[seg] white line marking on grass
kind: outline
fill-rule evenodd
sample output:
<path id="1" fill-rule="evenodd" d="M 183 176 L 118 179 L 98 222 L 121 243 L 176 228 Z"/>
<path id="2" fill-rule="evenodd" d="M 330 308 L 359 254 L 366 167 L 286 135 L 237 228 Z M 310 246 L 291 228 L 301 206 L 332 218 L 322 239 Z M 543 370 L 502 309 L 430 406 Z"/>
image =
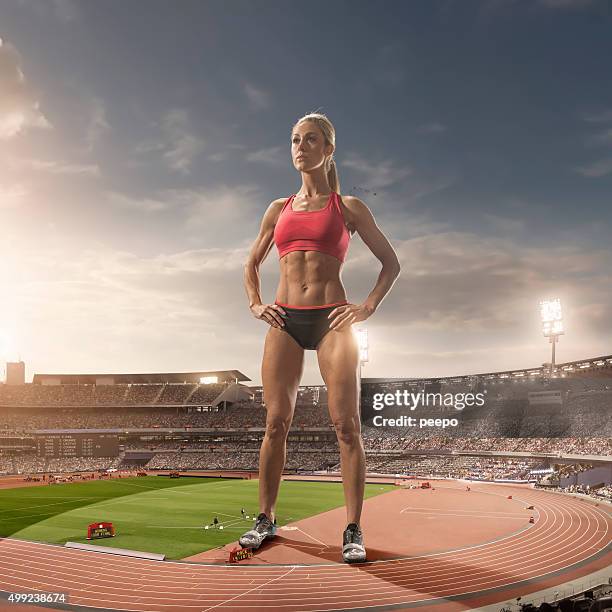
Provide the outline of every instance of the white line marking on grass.
<path id="1" fill-rule="evenodd" d="M 35 508 L 41 508 L 51 506 L 61 505 L 67 502 L 55 502 L 55 503 L 40 505 L 42 504 L 38 504 L 31 506 L 17 508 L 4 510 L 0 511 L 0 512 L 5 513 L 15 512 L 26 509 Z M 83 497 L 81 498 L 71 498 L 71 501 L 80 501 L 85 500 L 90 498 L 88 497 Z M 38 516 L 37 514 L 32 516 Z"/>
<path id="2" fill-rule="evenodd" d="M 203 525 L 191 526 L 177 526 L 157 525 L 146 525 L 145 528 L 168 529 L 196 529 L 200 530 L 204 528 L 204 526 Z"/>
<path id="3" fill-rule="evenodd" d="M 208 525 L 209 527 L 214 524 L 212 523 L 204 523 L 200 525 L 194 526 L 179 526 L 157 525 L 146 525 L 145 527 L 151 528 L 170 529 L 204 529 L 204 525 Z M 224 522 L 220 522 L 219 526 L 223 525 L 224 529 L 231 529 L 234 524 L 243 522 L 243 518 L 237 518 L 236 520 Z M 216 515 L 233 516 L 227 514 L 221 513 L 216 513 Z M 242 530 L 243 526 L 238 527 L 233 527 L 235 529 L 240 528 Z M 215 529 L 212 526 L 211 529 Z M 215 516 L 215 513 L 212 514 Z"/>
<path id="4" fill-rule="evenodd" d="M 10 518 L 0 518 L 0 522 L 5 521 L 22 519 L 29 518 L 33 518 L 42 516 L 50 518 L 53 518 L 59 515 L 50 515 L 47 513 L 36 513 L 38 514 L 27 515 Z"/>
<path id="5" fill-rule="evenodd" d="M 120 503 L 143 502 L 142 498 L 135 499 L 132 495 L 124 495 L 126 496 L 121 496 L 102 502 L 84 505 L 76 509 L 87 508 L 88 510 L 93 507 L 95 509 L 112 505 Z M 166 498 L 159 498 L 165 501 L 170 501 Z M 147 501 L 152 498 L 146 497 L 144 501 Z"/>
<path id="6" fill-rule="evenodd" d="M 213 510 L 212 514 L 214 515 L 221 516 L 228 516 L 228 517 L 240 520 L 243 520 L 241 516 L 230 514 L 225 513 L 221 512 L 214 512 Z"/>
<path id="7" fill-rule="evenodd" d="M 182 491 L 175 490 L 179 487 L 165 487 L 167 488 L 150 487 L 143 485 L 139 485 L 135 483 L 130 483 L 120 480 L 115 481 L 119 484 L 141 488 L 154 491 L 171 491 L 175 493 L 180 493 L 186 495 L 190 495 L 193 493 Z"/>
<path id="8" fill-rule="evenodd" d="M 156 525 L 146 525 L 145 528 L 166 529 L 189 529 L 204 530 L 205 526 L 204 525 L 190 526 L 178 526 Z M 242 527 L 236 526 L 231 527 L 226 524 L 219 524 L 224 526 L 224 530 L 230 531 L 233 530 L 242 530 Z M 213 531 L 216 529 L 209 524 L 209 530 Z M 218 527 L 216 528 L 218 531 Z"/>
<path id="9" fill-rule="evenodd" d="M 51 496 L 44 494 L 41 494 L 40 499 L 64 499 L 68 500 L 73 499 L 81 499 L 80 497 L 70 496 Z M 88 498 L 94 498 L 96 497 L 101 498 L 105 498 L 108 496 L 100 495 L 95 496 L 91 495 L 87 495 Z M 36 496 L 31 496 L 27 495 L 26 498 L 30 500 L 38 499 Z"/>

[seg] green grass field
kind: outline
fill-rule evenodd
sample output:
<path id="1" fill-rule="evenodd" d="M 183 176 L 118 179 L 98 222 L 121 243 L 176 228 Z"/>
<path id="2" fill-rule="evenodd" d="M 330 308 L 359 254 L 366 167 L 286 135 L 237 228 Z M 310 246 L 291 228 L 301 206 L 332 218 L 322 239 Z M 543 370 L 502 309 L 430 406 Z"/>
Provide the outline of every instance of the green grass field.
<path id="1" fill-rule="evenodd" d="M 182 478 L 174 479 L 158 476 L 69 483 L 47 486 L 0 490 L 0 536 L 60 544 L 70 541 L 86 542 L 87 524 L 99 521 L 112 521 L 117 533 L 116 537 L 93 540 L 94 544 L 166 554 L 168 559 L 178 559 L 234 541 L 253 524 L 252 518 L 244 521 L 240 513 L 242 506 L 251 517 L 257 513 L 258 480 L 212 479 Z M 345 505 L 341 483 L 282 481 L 277 508 L 277 522 L 279 526 Z M 393 485 L 366 485 L 365 498 L 392 490 Z M 211 523 L 215 514 L 225 529 L 204 529 L 203 525 Z"/>

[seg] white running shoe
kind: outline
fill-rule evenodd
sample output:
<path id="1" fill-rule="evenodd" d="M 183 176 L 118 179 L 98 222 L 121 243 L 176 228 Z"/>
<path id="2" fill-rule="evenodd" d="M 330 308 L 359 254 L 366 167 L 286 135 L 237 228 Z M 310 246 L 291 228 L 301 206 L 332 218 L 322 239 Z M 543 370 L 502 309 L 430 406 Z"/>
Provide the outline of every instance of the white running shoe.
<path id="1" fill-rule="evenodd" d="M 258 549 L 265 539 L 271 539 L 275 537 L 277 527 L 275 523 L 270 520 L 264 513 L 260 513 L 256 521 L 254 529 L 250 530 L 241 536 L 238 543 L 244 548 L 249 548 Z"/>
<path id="2" fill-rule="evenodd" d="M 366 562 L 366 551 L 363 542 L 363 535 L 358 525 L 354 523 L 350 523 L 347 527 L 343 534 L 343 545 L 342 552 L 343 560 L 348 563 Z"/>

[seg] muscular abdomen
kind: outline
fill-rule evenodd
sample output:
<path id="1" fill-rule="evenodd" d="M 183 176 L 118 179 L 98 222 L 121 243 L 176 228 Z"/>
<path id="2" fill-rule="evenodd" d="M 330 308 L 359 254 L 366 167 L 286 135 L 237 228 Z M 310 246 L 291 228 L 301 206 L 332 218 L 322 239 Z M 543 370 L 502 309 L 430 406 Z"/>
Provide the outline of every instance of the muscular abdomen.
<path id="1" fill-rule="evenodd" d="M 284 256 L 280 261 L 280 279 L 276 295 L 276 301 L 280 303 L 302 306 L 327 304 L 346 301 L 346 294 L 340 278 L 340 272 L 342 264 L 337 258 L 315 251 L 294 251 Z"/>

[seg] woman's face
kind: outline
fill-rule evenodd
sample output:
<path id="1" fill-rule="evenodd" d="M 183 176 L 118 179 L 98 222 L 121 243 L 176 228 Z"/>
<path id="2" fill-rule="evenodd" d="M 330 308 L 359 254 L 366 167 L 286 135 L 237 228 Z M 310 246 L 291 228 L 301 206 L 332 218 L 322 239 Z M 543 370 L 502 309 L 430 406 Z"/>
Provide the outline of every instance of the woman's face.
<path id="1" fill-rule="evenodd" d="M 333 145 L 325 145 L 324 135 L 320 129 L 314 122 L 307 121 L 299 124 L 294 128 L 292 135 L 291 151 L 293 163 L 296 169 L 302 171 L 309 171 L 323 165 L 327 156 L 331 155 L 333 149 Z"/>

